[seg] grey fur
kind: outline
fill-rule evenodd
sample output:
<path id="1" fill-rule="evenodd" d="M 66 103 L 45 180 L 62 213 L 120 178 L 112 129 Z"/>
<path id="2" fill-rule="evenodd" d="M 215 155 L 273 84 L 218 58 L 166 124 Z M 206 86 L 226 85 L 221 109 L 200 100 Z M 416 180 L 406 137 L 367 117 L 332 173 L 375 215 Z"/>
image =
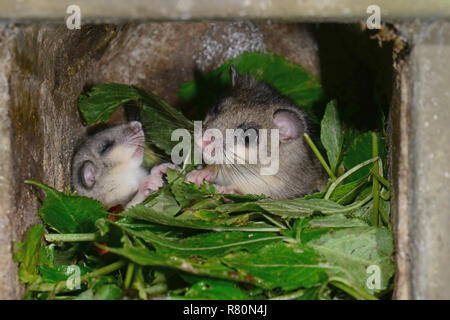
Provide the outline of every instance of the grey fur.
<path id="1" fill-rule="evenodd" d="M 291 101 L 277 92 L 272 88 L 246 75 L 240 77 L 232 66 L 231 73 L 233 89 L 219 101 L 210 111 L 206 117 L 203 126 L 205 130 L 209 128 L 216 128 L 220 130 L 225 138 L 225 129 L 235 129 L 247 123 L 253 126 L 270 130 L 277 128 L 274 124 L 274 114 L 281 109 L 292 113 L 292 117 L 296 117 L 297 124 L 302 133 L 298 137 L 285 141 L 280 141 L 280 161 L 278 173 L 274 176 L 258 176 L 260 165 L 211 165 L 216 174 L 215 182 L 220 185 L 229 186 L 241 193 L 253 193 L 264 194 L 273 198 L 282 199 L 303 196 L 317 189 L 322 189 L 326 183 L 326 176 L 322 167 L 303 137 L 303 132 L 309 133 L 309 127 L 304 112 Z"/>

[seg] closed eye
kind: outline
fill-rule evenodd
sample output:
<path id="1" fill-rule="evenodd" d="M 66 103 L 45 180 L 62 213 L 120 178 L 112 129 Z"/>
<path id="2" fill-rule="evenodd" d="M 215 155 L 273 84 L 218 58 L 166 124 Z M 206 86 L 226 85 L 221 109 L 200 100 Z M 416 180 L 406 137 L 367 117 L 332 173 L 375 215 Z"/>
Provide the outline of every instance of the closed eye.
<path id="1" fill-rule="evenodd" d="M 110 151 L 113 146 L 114 146 L 115 142 L 111 140 L 106 140 L 101 146 L 99 151 L 100 155 L 103 155 L 109 151 Z"/>
<path id="2" fill-rule="evenodd" d="M 208 118 L 213 119 L 215 119 L 219 113 L 220 112 L 219 105 L 215 104 L 217 105 L 215 105 L 209 110 L 208 115 L 207 113 Z"/>

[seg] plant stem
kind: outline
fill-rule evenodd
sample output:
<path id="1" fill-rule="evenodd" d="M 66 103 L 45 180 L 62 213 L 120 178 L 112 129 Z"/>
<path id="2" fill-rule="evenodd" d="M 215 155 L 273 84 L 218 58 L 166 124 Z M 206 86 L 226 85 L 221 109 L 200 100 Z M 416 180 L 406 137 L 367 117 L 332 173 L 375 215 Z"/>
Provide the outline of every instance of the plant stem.
<path id="1" fill-rule="evenodd" d="M 383 185 L 387 188 L 389 189 L 390 188 L 390 184 L 388 180 L 384 178 L 380 175 L 379 174 L 376 169 L 374 165 L 373 168 L 372 167 L 371 172 L 376 179 Z"/>
<path id="2" fill-rule="evenodd" d="M 380 196 L 383 200 L 388 201 L 390 197 L 390 190 L 383 189 L 382 191 L 386 191 L 385 193 L 381 192 L 380 195 Z"/>
<path id="3" fill-rule="evenodd" d="M 129 288 L 133 277 L 135 264 L 131 262 L 129 262 L 128 265 L 125 278 L 124 284 L 124 288 L 127 289 Z"/>
<path id="4" fill-rule="evenodd" d="M 124 260 L 119 260 L 119 261 L 98 269 L 81 277 L 82 280 L 86 280 L 90 278 L 99 276 L 107 274 L 117 270 L 123 267 L 126 263 L 126 261 Z"/>
<path id="5" fill-rule="evenodd" d="M 298 227 L 297 231 L 296 232 L 296 238 L 297 242 L 301 242 L 301 239 L 302 227 Z"/>
<path id="6" fill-rule="evenodd" d="M 362 181 L 356 186 L 348 192 L 338 200 L 337 201 L 338 204 L 342 204 L 349 196 L 354 195 L 355 190 L 358 190 L 368 182 L 365 178 L 363 181 Z"/>
<path id="7" fill-rule="evenodd" d="M 342 278 L 338 277 L 333 277 L 329 279 L 329 283 L 338 288 L 349 294 L 355 298 L 359 300 L 378 300 L 378 298 L 367 292 L 361 288 L 357 286 L 352 284 L 346 280 Z"/>
<path id="8" fill-rule="evenodd" d="M 330 168 L 314 143 L 307 133 L 304 133 L 304 136 L 307 142 L 325 169 L 332 180 L 336 180 L 336 177 Z"/>
<path id="9" fill-rule="evenodd" d="M 300 289 L 300 290 L 287 294 L 278 296 L 270 299 L 268 300 L 292 300 L 296 299 L 300 297 L 304 294 L 306 290 L 304 289 Z"/>
<path id="10" fill-rule="evenodd" d="M 374 201 L 373 202 L 372 226 L 378 226 L 379 224 L 379 181 L 375 178 L 373 178 L 373 183 L 372 192 Z M 372 155 L 375 157 L 379 156 L 378 155 L 378 138 L 376 133 L 372 131 Z M 373 167 L 373 172 L 378 172 L 379 170 L 379 164 L 380 163 L 376 162 Z"/>
<path id="11" fill-rule="evenodd" d="M 387 224 L 389 229 L 392 229 L 389 218 L 384 209 L 382 205 L 380 207 L 379 205 L 379 209 L 381 216 L 382 220 Z"/>
<path id="12" fill-rule="evenodd" d="M 330 197 L 335 188 L 345 179 L 356 171 L 369 164 L 374 162 L 378 160 L 378 156 L 373 158 L 365 161 L 364 162 L 357 165 L 342 175 L 335 181 L 331 184 L 324 198 L 324 199 L 328 200 Z"/>
<path id="13" fill-rule="evenodd" d="M 272 223 L 277 226 L 281 229 L 287 229 L 287 227 L 280 222 L 275 219 L 271 217 L 267 214 L 263 213 L 261 213 L 266 219 Z"/>
<path id="14" fill-rule="evenodd" d="M 155 285 L 144 289 L 144 291 L 147 293 L 145 294 L 153 295 L 162 294 L 166 292 L 167 292 L 168 288 L 166 283 L 161 283 L 159 284 L 155 284 Z"/>
<path id="15" fill-rule="evenodd" d="M 365 204 L 372 199 L 372 194 L 369 194 L 367 197 L 362 200 L 359 201 L 354 203 L 351 205 L 345 206 L 345 207 L 341 209 L 321 210 L 320 212 L 324 214 L 328 214 L 343 213 L 355 210 L 356 209 L 361 207 Z"/>
<path id="16" fill-rule="evenodd" d="M 94 233 L 70 233 L 66 234 L 46 234 L 45 236 L 45 240 L 49 242 L 74 242 L 91 241 L 95 241 L 97 235 Z"/>

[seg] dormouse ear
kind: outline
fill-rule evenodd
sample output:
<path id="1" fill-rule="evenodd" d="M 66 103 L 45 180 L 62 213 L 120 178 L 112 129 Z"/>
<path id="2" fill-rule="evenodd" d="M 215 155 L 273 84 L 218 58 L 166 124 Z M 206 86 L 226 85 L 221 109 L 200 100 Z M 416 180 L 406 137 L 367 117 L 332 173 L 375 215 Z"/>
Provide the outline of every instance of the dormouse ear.
<path id="1" fill-rule="evenodd" d="M 92 162 L 88 160 L 89 161 L 85 161 L 81 167 L 80 171 L 80 175 L 81 181 L 84 187 L 88 189 L 91 189 L 94 185 L 96 181 L 96 170 L 97 170 L 95 166 Z"/>
<path id="2" fill-rule="evenodd" d="M 296 112 L 289 110 L 284 109 L 280 109 L 274 113 L 273 119 L 275 126 L 279 129 L 279 133 L 280 141 L 286 141 L 297 138 L 301 136 L 305 130 L 305 123 Z"/>
<path id="3" fill-rule="evenodd" d="M 233 88 L 237 88 L 241 86 L 242 84 L 242 78 L 237 71 L 234 65 L 232 64 L 230 67 L 230 75 L 232 86 Z"/>

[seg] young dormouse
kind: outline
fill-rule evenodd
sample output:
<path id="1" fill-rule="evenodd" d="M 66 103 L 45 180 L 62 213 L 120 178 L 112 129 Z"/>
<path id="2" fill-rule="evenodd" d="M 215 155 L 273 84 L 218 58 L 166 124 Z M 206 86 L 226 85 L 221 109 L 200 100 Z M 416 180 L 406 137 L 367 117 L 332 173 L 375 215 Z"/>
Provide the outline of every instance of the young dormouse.
<path id="1" fill-rule="evenodd" d="M 144 143 L 145 139 L 141 124 L 137 120 L 129 123 L 107 129 L 89 137 L 76 149 L 72 163 L 72 184 L 79 195 L 91 197 L 110 207 L 120 204 L 130 207 L 143 201 L 152 192 L 163 186 L 162 176 L 168 167 L 175 167 L 169 163 L 154 167 L 149 174 L 141 165 L 143 161 Z"/>
<path id="2" fill-rule="evenodd" d="M 219 130 L 225 138 L 227 129 L 244 129 L 239 132 L 244 136 L 236 138 L 233 152 L 226 144 L 213 147 L 221 147 L 225 158 L 236 160 L 236 150 L 244 151 L 241 155 L 248 155 L 252 148 L 257 148 L 260 142 L 258 132 L 262 129 L 278 129 L 279 135 L 279 156 L 278 171 L 271 175 L 262 175 L 260 170 L 263 166 L 261 162 L 250 164 L 247 157 L 244 164 L 240 164 L 236 161 L 232 164 L 211 164 L 200 170 L 195 170 L 187 175 L 187 181 L 199 184 L 206 180 L 214 183 L 220 192 L 234 192 L 244 194 L 262 194 L 277 199 L 283 199 L 303 196 L 325 186 L 326 182 L 326 176 L 319 162 L 311 151 L 303 136 L 305 132 L 310 133 L 304 112 L 288 99 L 267 85 L 247 76 L 240 76 L 235 69 L 231 66 L 232 89 L 228 94 L 221 98 L 217 104 L 211 108 L 203 123 L 203 130 L 214 128 Z M 196 143 L 204 151 L 215 142 L 204 135 Z M 246 135 L 250 130 L 252 134 Z"/>

